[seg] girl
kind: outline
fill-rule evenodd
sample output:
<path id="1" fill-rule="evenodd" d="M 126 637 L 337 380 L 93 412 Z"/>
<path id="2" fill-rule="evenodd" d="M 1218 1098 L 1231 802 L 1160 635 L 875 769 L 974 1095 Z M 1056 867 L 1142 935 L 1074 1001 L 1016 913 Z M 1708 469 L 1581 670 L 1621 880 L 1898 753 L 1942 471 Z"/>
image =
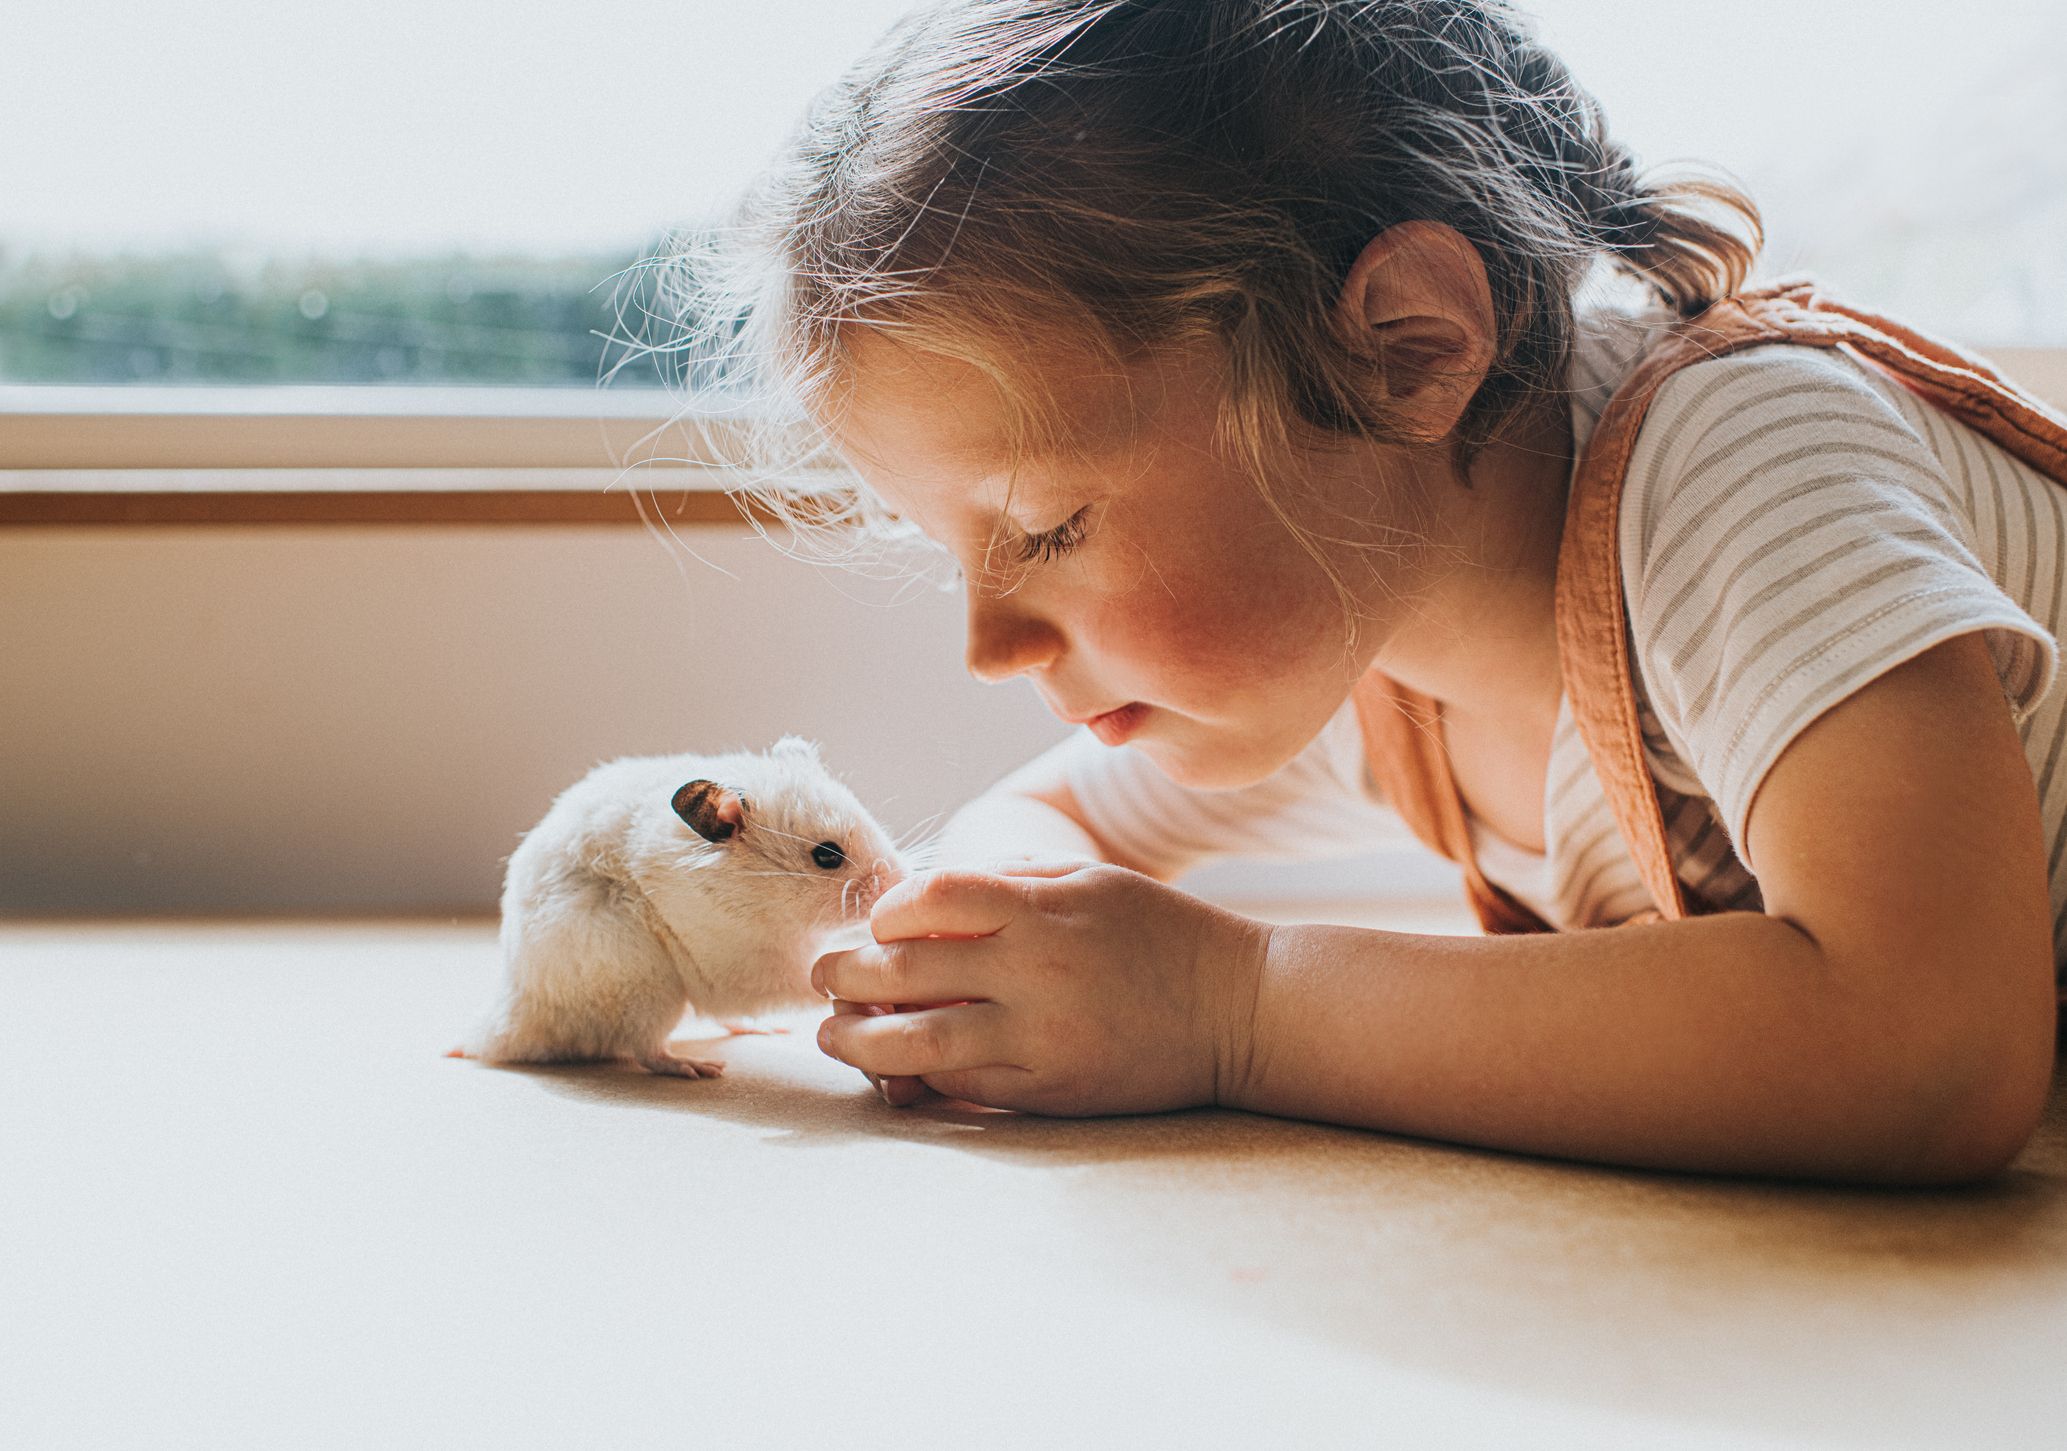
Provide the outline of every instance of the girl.
<path id="1" fill-rule="evenodd" d="M 2049 1095 L 2067 888 L 2067 712 L 2052 685 L 2067 577 L 2067 426 L 1971 359 L 1800 290 L 1741 294 L 1763 236 L 1751 202 L 1717 179 L 1641 176 L 1565 69 L 1498 0 L 961 0 L 913 15 L 820 102 L 751 205 L 775 264 L 736 344 L 766 364 L 861 487 L 836 522 L 880 539 L 914 529 L 955 559 L 967 590 L 967 668 L 985 682 L 1025 676 L 1079 732 L 963 809 L 946 832 L 945 858 L 984 867 L 922 873 L 880 901 L 872 945 L 822 958 L 814 980 L 841 1003 L 819 1042 L 905 1103 L 925 1089 L 1001 1108 L 1084 1115 L 1213 1104 L 1623 1165 L 1906 1183 L 1960 1182 L 2002 1170 L 2031 1135 Z M 1462 865 L 1485 938 L 1255 923 L 1164 885 L 1208 855 L 1339 851 L 1391 809 Z M 771 488 L 763 501 L 813 529 L 829 518 Z"/>

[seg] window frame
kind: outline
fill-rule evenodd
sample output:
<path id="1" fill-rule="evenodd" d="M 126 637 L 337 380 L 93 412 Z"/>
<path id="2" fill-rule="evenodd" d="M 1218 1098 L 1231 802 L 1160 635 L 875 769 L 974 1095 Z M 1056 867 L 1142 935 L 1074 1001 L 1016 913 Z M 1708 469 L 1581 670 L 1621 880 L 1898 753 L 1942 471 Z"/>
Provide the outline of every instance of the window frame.
<path id="1" fill-rule="evenodd" d="M 199 387 L 0 385 L 0 526 L 333 524 L 638 525 L 653 514 L 671 524 L 747 525 L 747 516 L 729 492 L 738 479 L 716 463 L 727 445 L 722 430 L 689 424 L 677 397 L 664 390 L 589 391 L 576 388 L 373 386 Z"/>

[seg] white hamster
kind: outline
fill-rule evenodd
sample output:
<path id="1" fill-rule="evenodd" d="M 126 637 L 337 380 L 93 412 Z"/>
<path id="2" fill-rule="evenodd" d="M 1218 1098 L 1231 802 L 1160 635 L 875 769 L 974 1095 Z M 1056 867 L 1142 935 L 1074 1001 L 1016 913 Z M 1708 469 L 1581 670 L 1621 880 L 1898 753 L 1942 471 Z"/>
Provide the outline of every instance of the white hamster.
<path id="1" fill-rule="evenodd" d="M 513 1064 L 631 1058 L 653 1073 L 687 1077 L 716 1075 L 722 1064 L 674 1057 L 667 1039 L 689 1006 L 708 1016 L 731 1017 L 819 999 L 808 981 L 812 963 L 843 938 L 866 941 L 866 919 L 877 898 L 909 873 L 896 847 L 848 788 L 829 775 L 813 742 L 786 735 L 767 752 L 623 758 L 602 764 L 562 793 L 509 859 L 501 906 L 501 946 L 506 975 L 503 1003 L 472 1042 L 451 1054 Z"/>

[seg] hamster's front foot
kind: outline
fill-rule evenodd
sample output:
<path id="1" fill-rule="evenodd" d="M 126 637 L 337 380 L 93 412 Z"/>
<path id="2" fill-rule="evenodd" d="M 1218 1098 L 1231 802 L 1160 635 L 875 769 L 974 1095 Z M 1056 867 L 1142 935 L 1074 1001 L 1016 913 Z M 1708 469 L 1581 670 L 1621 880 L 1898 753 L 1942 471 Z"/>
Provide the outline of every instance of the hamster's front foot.
<path id="1" fill-rule="evenodd" d="M 731 1036 L 754 1035 L 772 1035 L 787 1034 L 791 1031 L 788 1026 L 777 1025 L 773 1026 L 757 1024 L 751 1021 L 736 1019 L 720 1019 L 719 1023 Z"/>
<path id="2" fill-rule="evenodd" d="M 690 1079 L 721 1076 L 725 1068 L 721 1062 L 690 1059 L 675 1057 L 664 1044 L 658 1049 L 637 1059 L 641 1067 L 656 1075 L 680 1077 Z"/>

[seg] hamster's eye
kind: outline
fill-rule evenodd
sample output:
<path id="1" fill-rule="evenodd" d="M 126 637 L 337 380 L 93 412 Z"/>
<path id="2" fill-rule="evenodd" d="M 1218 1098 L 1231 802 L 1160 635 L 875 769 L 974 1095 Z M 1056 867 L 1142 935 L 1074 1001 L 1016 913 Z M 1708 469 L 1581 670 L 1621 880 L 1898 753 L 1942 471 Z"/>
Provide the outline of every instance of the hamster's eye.
<path id="1" fill-rule="evenodd" d="M 844 864 L 846 857 L 840 846 L 834 841 L 824 841 L 813 846 L 811 850 L 812 859 L 816 865 L 825 870 L 833 870 Z"/>

